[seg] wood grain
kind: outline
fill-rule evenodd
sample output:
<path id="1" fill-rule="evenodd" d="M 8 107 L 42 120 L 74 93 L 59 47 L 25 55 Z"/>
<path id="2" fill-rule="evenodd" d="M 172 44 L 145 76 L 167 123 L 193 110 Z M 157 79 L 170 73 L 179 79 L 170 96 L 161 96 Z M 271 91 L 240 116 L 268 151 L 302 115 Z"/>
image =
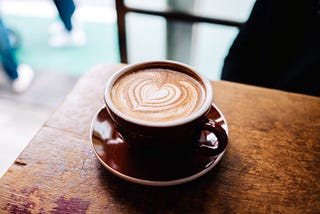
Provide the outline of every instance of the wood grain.
<path id="1" fill-rule="evenodd" d="M 212 82 L 215 96 L 214 101 L 222 111 L 228 122 L 230 135 L 228 149 L 220 164 L 207 174 L 196 180 L 186 184 L 169 187 L 151 187 L 134 184 L 124 181 L 105 170 L 95 157 L 90 145 L 89 138 L 90 123 L 95 113 L 103 104 L 104 86 L 109 76 L 124 65 L 99 65 L 84 75 L 54 114 L 48 120 L 0 181 L 0 213 L 320 213 L 320 143 L 320 98 L 222 81 Z"/>

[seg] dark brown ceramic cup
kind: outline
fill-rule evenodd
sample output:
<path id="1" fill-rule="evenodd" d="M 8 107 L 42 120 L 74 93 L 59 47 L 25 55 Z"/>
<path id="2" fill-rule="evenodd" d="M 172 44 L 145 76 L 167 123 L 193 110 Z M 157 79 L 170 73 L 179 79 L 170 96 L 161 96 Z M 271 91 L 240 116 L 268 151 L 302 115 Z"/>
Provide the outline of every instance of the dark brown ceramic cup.
<path id="1" fill-rule="evenodd" d="M 213 95 L 213 90 L 209 81 L 198 73 L 194 68 L 185 64 L 173 61 L 151 61 L 128 65 L 120 70 L 111 77 L 108 81 L 105 90 L 105 103 L 109 114 L 117 130 L 125 142 L 129 144 L 132 149 L 147 151 L 155 151 L 159 152 L 170 151 L 178 152 L 193 151 L 196 149 L 209 153 L 211 155 L 217 155 L 225 150 L 227 143 L 227 133 L 220 125 L 210 119 L 208 115 L 212 107 Z M 117 87 L 117 82 L 125 76 L 145 70 L 149 72 L 160 70 L 167 70 L 177 72 L 190 77 L 196 81 L 201 86 L 201 93 L 194 93 L 193 88 L 190 93 L 187 90 L 185 97 L 186 100 L 193 96 L 202 102 L 194 105 L 197 106 L 195 111 L 186 116 L 168 121 L 152 121 L 141 118 L 137 118 L 123 112 L 122 107 L 126 108 L 132 105 L 132 103 L 116 104 L 113 97 L 127 97 L 119 92 L 119 94 L 114 95 L 112 91 Z M 202 132 L 212 133 L 216 136 L 217 140 L 213 141 L 199 141 Z M 133 88 L 134 90 L 136 82 L 139 78 L 137 77 L 130 80 L 125 80 L 126 85 L 123 90 Z M 147 94 L 149 88 L 141 90 L 141 94 Z M 136 103 L 135 99 L 139 99 L 133 96 L 133 103 Z M 176 79 L 181 80 L 178 76 L 171 79 Z M 189 103 L 194 101 L 189 101 L 184 105 L 189 105 Z M 157 74 L 162 78 L 164 74 Z M 177 110 L 177 113 L 172 115 L 176 115 L 181 110 Z M 143 77 L 148 76 L 143 73 Z M 166 94 L 164 89 L 162 94 Z M 201 96 L 201 99 L 195 96 Z"/>

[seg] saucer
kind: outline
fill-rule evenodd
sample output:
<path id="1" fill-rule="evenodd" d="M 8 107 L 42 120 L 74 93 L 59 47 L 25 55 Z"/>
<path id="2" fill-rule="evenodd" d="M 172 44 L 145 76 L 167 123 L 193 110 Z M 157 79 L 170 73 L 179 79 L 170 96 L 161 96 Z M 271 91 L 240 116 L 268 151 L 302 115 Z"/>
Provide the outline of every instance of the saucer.
<path id="1" fill-rule="evenodd" d="M 96 156 L 103 166 L 112 173 L 121 178 L 134 183 L 152 186 L 167 186 L 185 183 L 193 180 L 205 174 L 215 167 L 224 155 L 225 151 L 215 156 L 195 151 L 187 155 L 173 155 L 165 154 L 151 155 L 134 152 L 130 149 L 128 145 L 120 136 L 115 128 L 105 107 L 102 107 L 97 113 L 93 119 L 91 126 L 90 135 L 93 150 Z M 226 121 L 219 109 L 214 105 L 213 105 L 209 114 L 209 118 L 221 125 L 228 135 L 228 129 Z M 214 134 L 203 131 L 200 139 L 213 140 L 217 140 Z"/>

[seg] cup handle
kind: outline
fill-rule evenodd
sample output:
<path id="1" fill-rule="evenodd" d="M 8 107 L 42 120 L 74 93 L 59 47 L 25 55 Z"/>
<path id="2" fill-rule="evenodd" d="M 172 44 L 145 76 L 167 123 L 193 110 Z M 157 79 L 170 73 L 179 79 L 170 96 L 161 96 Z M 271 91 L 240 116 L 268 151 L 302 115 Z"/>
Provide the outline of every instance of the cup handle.
<path id="1" fill-rule="evenodd" d="M 217 155 L 223 152 L 225 149 L 228 143 L 228 137 L 225 129 L 219 124 L 212 120 L 208 118 L 206 122 L 204 123 L 202 131 L 208 131 L 212 133 L 216 136 L 216 140 L 208 140 L 204 141 L 204 142 L 199 140 L 198 148 L 201 153 L 205 153 L 209 155 Z"/>

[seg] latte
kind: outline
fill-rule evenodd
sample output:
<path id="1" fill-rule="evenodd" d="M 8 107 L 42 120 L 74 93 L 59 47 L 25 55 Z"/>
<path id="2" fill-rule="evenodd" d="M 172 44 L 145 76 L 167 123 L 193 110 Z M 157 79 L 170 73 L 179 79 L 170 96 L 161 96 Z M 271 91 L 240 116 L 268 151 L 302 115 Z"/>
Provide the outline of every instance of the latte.
<path id="1" fill-rule="evenodd" d="M 121 112 L 131 117 L 151 122 L 165 122 L 177 120 L 186 117 L 199 110 L 205 101 L 206 93 L 204 86 L 200 80 L 181 72 L 163 68 L 147 68 L 149 69 L 140 70 L 125 74 L 119 77 L 114 83 L 111 89 L 110 96 L 115 107 Z"/>

